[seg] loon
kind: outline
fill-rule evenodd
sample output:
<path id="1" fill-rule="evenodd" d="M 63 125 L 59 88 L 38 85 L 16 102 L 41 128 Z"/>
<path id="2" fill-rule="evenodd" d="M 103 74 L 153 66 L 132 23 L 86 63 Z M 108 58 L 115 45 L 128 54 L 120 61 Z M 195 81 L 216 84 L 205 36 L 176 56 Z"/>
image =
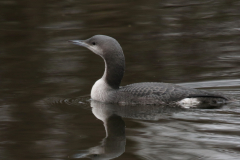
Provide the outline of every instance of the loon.
<path id="1" fill-rule="evenodd" d="M 187 104 L 192 105 L 197 105 L 203 103 L 211 105 L 220 104 L 218 103 L 224 104 L 231 99 L 219 93 L 184 87 L 177 85 L 168 83 L 156 82 L 148 82 L 136 83 L 124 86 L 120 86 L 121 81 L 123 77 L 125 69 L 125 58 L 121 47 L 117 40 L 111 37 L 104 35 L 97 35 L 85 40 L 70 40 L 70 42 L 76 45 L 82 46 L 87 48 L 104 59 L 105 65 L 105 70 L 103 75 L 100 79 L 96 81 L 92 88 L 91 93 L 91 99 L 94 100 L 106 103 L 114 103 L 130 105 L 131 104 L 157 105 L 166 104 L 176 104 L 183 105 Z"/>

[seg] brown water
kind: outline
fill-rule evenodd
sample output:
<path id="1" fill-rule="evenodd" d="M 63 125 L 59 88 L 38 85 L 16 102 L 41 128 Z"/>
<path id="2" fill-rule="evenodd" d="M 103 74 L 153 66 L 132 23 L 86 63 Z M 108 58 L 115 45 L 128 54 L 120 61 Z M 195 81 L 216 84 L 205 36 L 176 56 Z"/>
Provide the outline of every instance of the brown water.
<path id="1" fill-rule="evenodd" d="M 208 160 L 240 160 L 240 104 L 236 103 L 223 106 L 222 108 L 205 110 L 204 109 L 186 110 L 178 108 L 137 106 L 133 107 L 124 107 L 100 104 L 88 101 L 91 87 L 96 80 L 101 77 L 104 70 L 104 64 L 101 58 L 92 53 L 88 50 L 68 43 L 71 39 L 85 39 L 96 34 L 102 34 L 111 36 L 117 39 L 123 48 L 126 59 L 126 70 L 122 85 L 138 82 L 150 81 L 176 83 L 185 86 L 219 91 L 240 97 L 240 1 L 235 0 L 219 1 L 206 0 L 202 1 L 192 0 L 154 1 L 112 1 L 108 0 L 76 1 L 68 0 L 34 1 L 0 0 L 0 7 L 0 160 L 55 160 L 85 158 L 100 159 L 134 159 L 189 160 L 203 159 Z M 106 138 L 105 127 L 108 135 Z"/>

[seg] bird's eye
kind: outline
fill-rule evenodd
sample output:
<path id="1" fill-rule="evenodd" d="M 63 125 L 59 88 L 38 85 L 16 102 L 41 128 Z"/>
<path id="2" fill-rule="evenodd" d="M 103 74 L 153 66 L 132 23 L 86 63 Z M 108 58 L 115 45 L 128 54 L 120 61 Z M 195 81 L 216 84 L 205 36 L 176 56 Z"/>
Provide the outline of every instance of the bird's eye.
<path id="1" fill-rule="evenodd" d="M 96 43 L 94 42 L 92 42 L 92 45 L 96 45 Z"/>

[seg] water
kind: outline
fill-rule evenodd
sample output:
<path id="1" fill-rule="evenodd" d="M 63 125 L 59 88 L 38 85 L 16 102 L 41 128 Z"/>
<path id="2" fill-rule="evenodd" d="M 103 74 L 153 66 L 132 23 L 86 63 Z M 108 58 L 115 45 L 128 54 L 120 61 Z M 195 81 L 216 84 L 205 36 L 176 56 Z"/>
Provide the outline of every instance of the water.
<path id="1" fill-rule="evenodd" d="M 150 81 L 176 83 L 184 86 L 218 91 L 239 97 L 240 93 L 239 37 L 240 29 L 240 1 L 191 1 L 187 0 L 175 1 L 95 1 L 32 1 L 0 0 L 0 7 L 0 134 L 0 160 L 14 159 L 29 160 L 35 159 L 48 160 L 88 158 L 97 159 L 151 159 L 174 160 L 191 159 L 218 160 L 240 160 L 240 152 L 239 103 L 229 104 L 217 109 L 187 109 L 162 107 L 151 107 L 141 106 L 127 107 L 94 103 L 89 101 L 89 93 L 94 82 L 101 77 L 104 70 L 104 64 L 101 58 L 86 49 L 68 43 L 67 40 L 84 39 L 96 34 L 103 34 L 111 36 L 117 39 L 123 48 L 126 59 L 126 70 L 122 85 L 138 82 Z"/>

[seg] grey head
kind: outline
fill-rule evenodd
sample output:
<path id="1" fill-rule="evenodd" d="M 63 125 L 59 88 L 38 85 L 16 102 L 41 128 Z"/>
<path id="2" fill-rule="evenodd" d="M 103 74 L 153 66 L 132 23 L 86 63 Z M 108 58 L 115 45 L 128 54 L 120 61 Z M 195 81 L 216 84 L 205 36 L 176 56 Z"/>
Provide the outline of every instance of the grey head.
<path id="1" fill-rule="evenodd" d="M 74 44 L 88 48 L 90 50 L 96 54 L 104 58 L 106 58 L 111 55 L 108 54 L 111 54 L 116 53 L 117 50 L 118 53 L 123 51 L 119 43 L 113 38 L 108 36 L 102 35 L 96 35 L 88 39 L 84 40 L 73 40 L 69 41 L 72 42 Z M 112 54 L 111 56 L 113 56 Z"/>
<path id="2" fill-rule="evenodd" d="M 77 45 L 82 46 L 87 48 L 104 59 L 105 63 L 105 70 L 104 74 L 102 78 L 106 81 L 108 85 L 115 89 L 119 88 L 124 72 L 125 66 L 125 60 L 124 56 L 123 51 L 118 41 L 111 37 L 103 35 L 97 35 L 85 40 L 71 40 L 70 42 Z"/>

